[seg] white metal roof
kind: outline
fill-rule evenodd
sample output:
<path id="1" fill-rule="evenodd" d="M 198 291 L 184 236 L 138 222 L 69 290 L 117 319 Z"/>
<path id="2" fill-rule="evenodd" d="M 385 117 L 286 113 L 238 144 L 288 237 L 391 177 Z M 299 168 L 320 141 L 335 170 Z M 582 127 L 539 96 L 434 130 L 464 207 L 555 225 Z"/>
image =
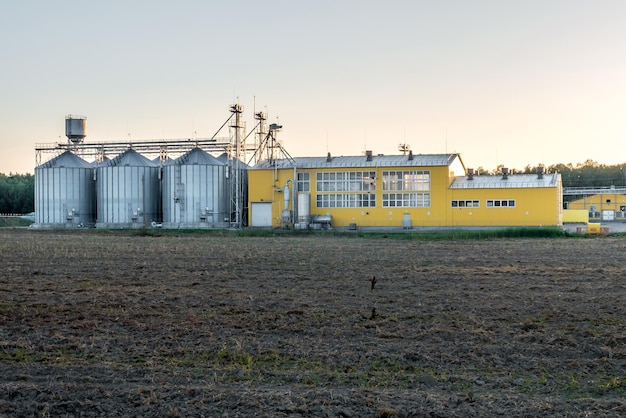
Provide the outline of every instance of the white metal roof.
<path id="1" fill-rule="evenodd" d="M 65 152 L 46 162 L 37 167 L 38 168 L 89 168 L 92 166 L 87 162 L 81 158 L 69 151 L 65 151 Z"/>
<path id="2" fill-rule="evenodd" d="M 209 154 L 205 151 L 199 148 L 194 148 L 177 159 L 175 160 L 175 164 L 180 165 L 217 165 L 221 166 L 226 164 L 214 156 Z"/>
<path id="3" fill-rule="evenodd" d="M 557 186 L 560 173 L 543 174 L 541 179 L 537 174 L 509 174 L 505 180 L 502 175 L 474 175 L 471 180 L 466 176 L 462 176 L 456 177 L 450 187 L 452 189 L 469 189 L 492 188 L 530 188 L 553 187 Z"/>
<path id="4" fill-rule="evenodd" d="M 344 156 L 318 157 L 297 157 L 290 159 L 276 159 L 273 164 L 266 160 L 261 161 L 250 169 L 287 168 L 291 168 L 295 167 L 301 169 L 337 168 L 356 167 L 414 167 L 448 166 L 454 162 L 454 160 L 460 158 L 459 154 L 413 154 L 412 159 L 407 155 L 373 155 L 370 162 L 365 155 L 359 156 Z"/>
<path id="5" fill-rule="evenodd" d="M 102 166 L 121 166 L 144 167 L 157 167 L 157 164 L 156 164 L 144 156 L 132 149 L 128 149 L 128 150 L 120 154 L 113 159 L 108 161 L 108 162 Z"/>

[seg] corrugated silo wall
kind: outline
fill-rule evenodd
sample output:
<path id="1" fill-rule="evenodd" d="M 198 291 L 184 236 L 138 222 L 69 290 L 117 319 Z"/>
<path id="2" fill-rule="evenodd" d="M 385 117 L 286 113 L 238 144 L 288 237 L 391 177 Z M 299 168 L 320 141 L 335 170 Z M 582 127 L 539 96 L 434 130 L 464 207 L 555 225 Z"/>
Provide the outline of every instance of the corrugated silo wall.
<path id="1" fill-rule="evenodd" d="M 228 197 L 226 192 L 225 175 L 225 166 L 217 165 L 183 165 L 172 165 L 164 167 L 163 180 L 163 221 L 165 227 L 224 227 L 228 226 L 223 220 L 228 217 L 227 209 Z"/>
<path id="2" fill-rule="evenodd" d="M 82 224 L 86 226 L 95 223 L 95 186 L 93 176 L 93 170 L 89 168 L 63 167 L 37 167 L 35 171 L 35 225 L 70 226 Z"/>
<path id="3" fill-rule="evenodd" d="M 96 173 L 97 227 L 140 227 L 145 225 L 149 226 L 152 222 L 161 220 L 161 215 L 158 211 L 160 198 L 159 167 L 125 166 L 110 166 L 106 167 L 98 167 Z"/>

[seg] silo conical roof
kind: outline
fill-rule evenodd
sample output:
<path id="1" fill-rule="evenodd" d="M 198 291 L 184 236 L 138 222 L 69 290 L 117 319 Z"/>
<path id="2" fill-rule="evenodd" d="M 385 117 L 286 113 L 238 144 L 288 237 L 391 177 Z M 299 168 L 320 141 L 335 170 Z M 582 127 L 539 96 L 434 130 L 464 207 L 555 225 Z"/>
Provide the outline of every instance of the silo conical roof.
<path id="1" fill-rule="evenodd" d="M 221 154 L 218 157 L 219 160 L 227 164 L 229 160 L 229 157 L 227 153 L 225 152 Z"/>
<path id="2" fill-rule="evenodd" d="M 161 157 L 158 157 L 152 160 L 155 164 L 160 165 L 166 166 L 174 164 L 174 160 L 168 156 L 169 157 L 166 157 L 164 161 L 161 161 Z"/>
<path id="3" fill-rule="evenodd" d="M 237 159 L 233 158 L 231 159 L 227 153 L 223 153 L 218 157 L 217 158 L 218 160 L 223 162 L 226 164 L 232 163 L 232 162 Z M 243 168 L 245 168 L 250 167 L 244 161 L 238 160 L 240 165 Z"/>
<path id="4" fill-rule="evenodd" d="M 109 164 L 110 158 L 109 158 L 105 156 L 103 158 L 100 162 L 96 160 L 91 163 L 92 166 L 95 167 L 105 166 Z"/>
<path id="5" fill-rule="evenodd" d="M 108 162 L 107 166 L 121 166 L 144 167 L 157 167 L 158 165 L 151 161 L 147 158 L 132 149 L 128 149 L 128 150 L 124 152 Z"/>
<path id="6" fill-rule="evenodd" d="M 199 148 L 194 148 L 185 154 L 178 158 L 175 163 L 179 165 L 217 165 L 221 166 L 225 165 L 223 162 L 207 153 L 207 152 Z"/>
<path id="7" fill-rule="evenodd" d="M 38 168 L 91 168 L 91 165 L 86 161 L 69 151 L 65 151 L 65 152 L 54 158 L 40 165 Z"/>

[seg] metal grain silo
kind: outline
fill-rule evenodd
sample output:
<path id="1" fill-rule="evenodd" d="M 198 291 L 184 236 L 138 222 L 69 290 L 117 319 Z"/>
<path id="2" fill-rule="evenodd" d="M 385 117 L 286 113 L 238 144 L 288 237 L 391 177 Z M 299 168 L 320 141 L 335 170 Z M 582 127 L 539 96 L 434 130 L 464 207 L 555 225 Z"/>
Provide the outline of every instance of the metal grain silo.
<path id="1" fill-rule="evenodd" d="M 160 197 L 160 169 L 156 164 L 133 150 L 129 149 L 106 163 L 96 168 L 97 227 L 108 228 L 136 228 L 148 226 L 153 222 L 160 221 L 159 205 Z"/>
<path id="2" fill-rule="evenodd" d="M 93 177 L 93 169 L 89 163 L 67 150 L 66 152 L 35 168 L 35 222 L 34 227 L 68 227 L 93 226 L 95 219 L 95 185 Z"/>
<path id="3" fill-rule="evenodd" d="M 167 228 L 219 228 L 228 226 L 228 198 L 225 175 L 227 166 L 222 162 L 199 148 L 195 148 L 175 160 L 174 164 L 165 166 L 163 170 L 163 226 Z"/>
<path id="4" fill-rule="evenodd" d="M 228 198 L 230 203 L 229 208 L 231 226 L 246 226 L 248 216 L 247 212 L 248 202 L 247 192 L 248 188 L 248 165 L 240 160 L 230 157 L 227 153 L 223 153 L 217 159 L 223 162 L 227 165 L 226 177 L 228 185 Z"/>

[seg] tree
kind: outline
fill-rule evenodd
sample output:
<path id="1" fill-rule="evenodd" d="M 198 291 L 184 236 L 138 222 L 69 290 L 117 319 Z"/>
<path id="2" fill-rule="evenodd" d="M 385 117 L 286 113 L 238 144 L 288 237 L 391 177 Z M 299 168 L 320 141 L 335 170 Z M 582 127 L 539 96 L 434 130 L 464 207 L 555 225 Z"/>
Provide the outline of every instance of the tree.
<path id="1" fill-rule="evenodd" d="M 23 214 L 33 212 L 34 210 L 34 176 L 30 174 L 23 175 L 15 174 L 6 175 L 0 172 L 0 213 L 19 213 Z"/>

